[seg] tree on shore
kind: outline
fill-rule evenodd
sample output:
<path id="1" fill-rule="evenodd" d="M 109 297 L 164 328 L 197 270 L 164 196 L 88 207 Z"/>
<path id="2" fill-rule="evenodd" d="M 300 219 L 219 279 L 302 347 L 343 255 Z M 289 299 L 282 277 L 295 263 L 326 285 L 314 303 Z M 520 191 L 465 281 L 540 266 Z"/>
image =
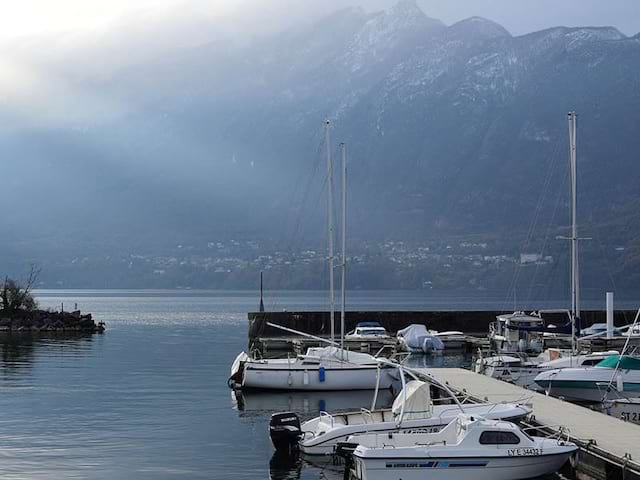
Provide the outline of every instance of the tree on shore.
<path id="1" fill-rule="evenodd" d="M 2 303 L 2 311 L 7 314 L 12 314 L 18 311 L 32 311 L 37 308 L 37 303 L 33 297 L 32 292 L 40 272 L 40 268 L 32 265 L 28 276 L 23 285 L 13 279 L 6 277 L 0 289 L 0 300 Z"/>

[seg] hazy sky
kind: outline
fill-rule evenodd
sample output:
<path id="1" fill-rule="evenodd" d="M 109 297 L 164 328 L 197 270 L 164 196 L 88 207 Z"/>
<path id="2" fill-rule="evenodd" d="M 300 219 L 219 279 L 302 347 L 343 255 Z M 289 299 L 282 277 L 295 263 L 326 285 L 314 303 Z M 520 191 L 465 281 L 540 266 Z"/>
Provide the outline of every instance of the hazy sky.
<path id="1" fill-rule="evenodd" d="M 63 30 L 92 29 L 104 27 L 117 18 L 140 10 L 163 9 L 176 6 L 183 10 L 196 9 L 211 15 L 226 15 L 243 14 L 244 20 L 243 25 L 248 25 L 246 12 L 253 12 L 260 22 L 256 27 L 264 29 L 266 23 L 271 23 L 276 29 L 295 21 L 323 14 L 350 5 L 360 5 L 369 10 L 378 10 L 392 5 L 396 0 L 129 0 L 0 0 L 2 5 L 0 20 L 0 36 L 11 37 Z M 499 22 L 513 33 L 518 34 L 558 25 L 614 25 L 629 36 L 640 32 L 640 0 L 417 0 L 427 14 L 449 23 L 475 15 L 483 16 Z"/>

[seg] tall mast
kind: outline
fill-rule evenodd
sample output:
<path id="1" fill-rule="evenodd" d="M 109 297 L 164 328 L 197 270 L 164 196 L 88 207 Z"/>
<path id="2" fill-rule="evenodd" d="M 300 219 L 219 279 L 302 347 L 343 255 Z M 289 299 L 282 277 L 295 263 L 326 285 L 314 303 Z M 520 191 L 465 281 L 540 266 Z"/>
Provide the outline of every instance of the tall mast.
<path id="1" fill-rule="evenodd" d="M 347 170 L 346 143 L 341 143 L 342 155 L 342 233 L 341 274 L 341 349 L 344 351 L 345 320 L 346 298 L 346 268 L 347 264 L 346 249 L 346 216 L 347 174 Z"/>
<path id="2" fill-rule="evenodd" d="M 259 310 L 260 312 L 264 312 L 263 293 L 263 273 L 261 270 L 260 275 L 260 297 Z"/>
<path id="3" fill-rule="evenodd" d="M 331 156 L 330 135 L 330 122 L 327 118 L 325 122 L 325 138 L 327 162 L 328 188 L 328 253 L 329 275 L 330 303 L 330 339 L 334 342 L 335 332 L 335 304 L 334 281 L 334 243 L 333 206 L 333 165 Z"/>
<path id="4" fill-rule="evenodd" d="M 575 319 L 580 317 L 579 286 L 578 255 L 577 210 L 577 172 L 576 149 L 577 117 L 576 112 L 568 112 L 570 151 L 571 192 L 572 208 L 571 257 L 572 261 L 571 268 L 571 287 L 572 309 L 572 341 L 575 350 Z"/>

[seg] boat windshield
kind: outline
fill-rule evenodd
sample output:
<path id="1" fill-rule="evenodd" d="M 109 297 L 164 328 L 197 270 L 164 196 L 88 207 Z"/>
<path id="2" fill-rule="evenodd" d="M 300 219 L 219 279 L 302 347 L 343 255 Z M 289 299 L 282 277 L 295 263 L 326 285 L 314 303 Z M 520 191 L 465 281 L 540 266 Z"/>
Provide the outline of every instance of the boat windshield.
<path id="1" fill-rule="evenodd" d="M 516 445 L 520 443 L 520 440 L 518 436 L 511 432 L 505 431 L 485 431 L 480 434 L 479 443 L 483 445 Z"/>
<path id="2" fill-rule="evenodd" d="M 358 329 L 357 332 L 358 333 L 362 335 L 381 335 L 386 333 L 385 329 L 383 328 L 361 328 L 363 329 Z"/>
<path id="3" fill-rule="evenodd" d="M 602 368 L 609 368 L 614 369 L 619 366 L 620 369 L 627 370 L 640 370 L 640 358 L 628 356 L 612 355 L 599 362 L 596 366 Z"/>

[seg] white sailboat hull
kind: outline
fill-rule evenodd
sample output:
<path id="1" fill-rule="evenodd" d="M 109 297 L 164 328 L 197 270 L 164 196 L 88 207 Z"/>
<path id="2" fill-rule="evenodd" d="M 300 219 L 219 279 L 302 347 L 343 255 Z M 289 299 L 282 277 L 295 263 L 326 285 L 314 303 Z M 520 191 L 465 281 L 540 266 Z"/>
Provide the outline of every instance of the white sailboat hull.
<path id="1" fill-rule="evenodd" d="M 306 367 L 300 367 L 294 366 L 289 369 L 284 361 L 282 365 L 263 364 L 257 363 L 246 363 L 244 371 L 242 388 L 251 389 L 297 391 L 363 390 L 375 389 L 378 376 L 378 370 L 380 370 L 380 389 L 387 389 L 391 387 L 393 380 L 391 373 L 392 369 L 387 367 L 367 366 L 343 366 L 323 367 L 323 374 L 319 366 L 313 364 Z"/>

